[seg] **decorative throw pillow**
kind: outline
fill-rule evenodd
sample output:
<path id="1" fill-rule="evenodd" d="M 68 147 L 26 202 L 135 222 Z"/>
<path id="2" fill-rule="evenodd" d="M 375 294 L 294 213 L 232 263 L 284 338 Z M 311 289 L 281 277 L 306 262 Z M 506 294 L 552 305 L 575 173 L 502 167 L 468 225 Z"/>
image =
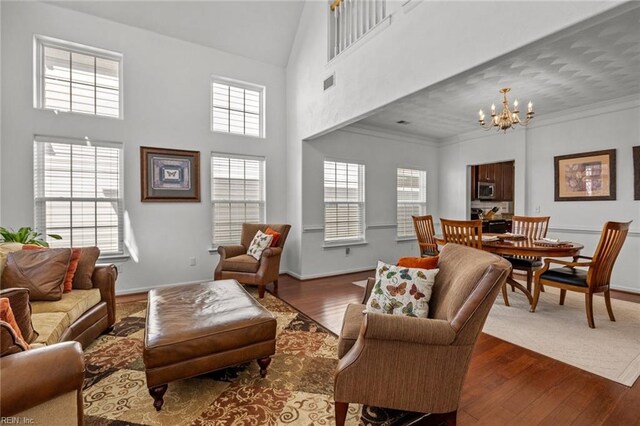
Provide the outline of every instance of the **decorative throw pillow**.
<path id="1" fill-rule="evenodd" d="M 12 288 L 10 289 L 2 290 L 1 295 L 5 298 L 9 299 L 16 323 L 21 332 L 21 334 L 27 344 L 33 343 L 39 335 L 34 329 L 31 317 L 32 311 L 29 301 L 29 290 L 22 288 Z"/>
<path id="2" fill-rule="evenodd" d="M 430 299 L 435 278 L 440 269 L 425 269 L 400 267 L 379 261 L 376 271 L 376 280 L 366 307 L 366 312 L 374 312 L 424 318 L 428 316 L 429 307 L 428 303 Z"/>
<path id="3" fill-rule="evenodd" d="M 75 289 L 92 289 L 93 287 L 92 277 L 95 267 L 95 265 L 100 255 L 100 251 L 98 247 L 82 247 L 77 268 L 73 277 L 72 286 Z"/>
<path id="4" fill-rule="evenodd" d="M 29 346 L 22 340 L 18 336 L 16 332 L 9 323 L 4 321 L 0 320 L 0 357 L 2 357 L 16 353 L 22 352 L 28 350 Z"/>
<path id="5" fill-rule="evenodd" d="M 81 253 L 81 248 L 71 248 L 72 252 L 71 257 L 63 285 L 63 293 L 69 293 L 72 289 L 73 278 L 74 278 L 78 265 Z M 22 250 L 45 250 L 49 248 L 32 244 L 25 244 L 22 248 Z"/>
<path id="6" fill-rule="evenodd" d="M 414 268 L 425 269 L 434 269 L 438 267 L 439 256 L 434 256 L 430 257 L 403 257 L 397 260 L 397 266 L 402 267 Z"/>
<path id="7" fill-rule="evenodd" d="M 273 237 L 271 242 L 270 247 L 274 247 L 277 246 L 279 240 L 282 234 L 274 230 L 270 227 L 268 227 L 265 232 L 265 234 L 270 235 Z"/>
<path id="8" fill-rule="evenodd" d="M 15 333 L 16 336 L 15 343 L 20 346 L 26 349 L 29 349 L 29 346 L 26 342 L 17 323 L 8 298 L 0 298 L 0 321 L 3 321 L 7 323 Z"/>
<path id="9" fill-rule="evenodd" d="M 34 301 L 56 301 L 61 299 L 64 281 L 71 256 L 71 249 L 61 248 L 35 251 L 23 250 L 15 252 L 9 254 L 6 265 L 3 271 L 2 286 L 5 288 L 12 287 L 25 288 L 29 290 L 29 300 Z"/>
<path id="10" fill-rule="evenodd" d="M 266 234 L 259 230 L 254 237 L 247 251 L 247 254 L 253 256 L 256 260 L 260 260 L 263 251 L 270 246 L 273 236 Z"/>
<path id="11" fill-rule="evenodd" d="M 0 243 L 0 284 L 1 282 L 2 272 L 6 264 L 8 255 L 9 253 L 21 250 L 23 248 L 23 244 L 21 243 L 9 242 L 11 243 Z"/>

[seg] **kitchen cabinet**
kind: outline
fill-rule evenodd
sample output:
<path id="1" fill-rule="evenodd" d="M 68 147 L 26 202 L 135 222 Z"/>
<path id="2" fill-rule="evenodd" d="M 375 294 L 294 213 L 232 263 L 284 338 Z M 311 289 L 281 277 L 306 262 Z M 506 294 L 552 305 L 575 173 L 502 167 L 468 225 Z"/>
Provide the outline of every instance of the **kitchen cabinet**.
<path id="1" fill-rule="evenodd" d="M 514 161 L 495 163 L 472 166 L 471 177 L 471 200 L 478 200 L 477 186 L 478 182 L 491 182 L 495 183 L 495 201 L 513 201 L 514 197 Z"/>

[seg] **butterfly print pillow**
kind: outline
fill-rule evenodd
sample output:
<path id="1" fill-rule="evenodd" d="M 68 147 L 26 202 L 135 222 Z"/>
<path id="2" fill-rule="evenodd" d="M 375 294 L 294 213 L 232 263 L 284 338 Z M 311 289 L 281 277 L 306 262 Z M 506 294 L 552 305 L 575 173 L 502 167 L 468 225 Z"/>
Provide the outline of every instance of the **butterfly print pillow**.
<path id="1" fill-rule="evenodd" d="M 376 270 L 375 284 L 366 305 L 366 311 L 396 315 L 427 318 L 429 310 L 429 302 L 437 273 L 440 269 L 424 269 L 400 267 L 379 261 Z"/>

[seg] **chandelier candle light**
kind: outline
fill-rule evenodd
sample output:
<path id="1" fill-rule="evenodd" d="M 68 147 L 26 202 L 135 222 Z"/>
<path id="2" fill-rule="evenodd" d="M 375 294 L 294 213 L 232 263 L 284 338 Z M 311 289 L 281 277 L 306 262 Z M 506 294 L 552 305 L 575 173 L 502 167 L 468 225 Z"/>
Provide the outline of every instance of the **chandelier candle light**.
<path id="1" fill-rule="evenodd" d="M 515 100 L 513 106 L 513 111 L 510 111 L 507 95 L 511 88 L 503 88 L 499 90 L 503 95 L 503 109 L 501 113 L 497 115 L 495 104 L 492 104 L 491 109 L 491 121 L 488 123 L 485 122 L 485 115 L 481 109 L 479 112 L 479 124 L 486 130 L 496 127 L 498 131 L 502 130 L 506 133 L 509 128 L 515 128 L 515 124 L 519 124 L 525 127 L 532 119 L 534 114 L 533 109 L 533 104 L 529 100 L 526 118 L 524 121 L 520 119 L 519 114 L 518 99 Z"/>

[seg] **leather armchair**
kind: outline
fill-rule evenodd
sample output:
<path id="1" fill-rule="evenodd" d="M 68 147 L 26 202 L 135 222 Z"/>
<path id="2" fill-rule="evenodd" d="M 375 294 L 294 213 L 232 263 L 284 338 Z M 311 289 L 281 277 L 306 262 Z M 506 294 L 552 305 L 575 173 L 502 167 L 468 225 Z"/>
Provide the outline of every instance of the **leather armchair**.
<path id="1" fill-rule="evenodd" d="M 336 425 L 344 425 L 349 402 L 387 408 L 418 412 L 443 414 L 448 424 L 455 424 L 460 395 L 475 343 L 496 297 L 511 271 L 509 261 L 489 253 L 451 243 L 444 246 L 440 254 L 439 269 L 430 302 L 429 318 L 419 318 L 363 312 L 374 283 L 374 279 L 369 279 L 362 304 L 350 304 L 347 308 L 338 346 L 339 363 L 335 375 L 334 390 Z"/>
<path id="2" fill-rule="evenodd" d="M 79 342 L 64 342 L 56 344 L 0 357 L 0 403 L 3 418 L 12 417 L 19 419 L 22 425 L 26 419 L 32 424 L 62 425 L 83 424 L 83 409 L 82 390 L 85 372 L 82 348 Z"/>
<path id="3" fill-rule="evenodd" d="M 259 297 L 263 299 L 266 286 L 269 282 L 274 282 L 274 289 L 277 289 L 280 263 L 283 248 L 290 228 L 289 224 L 242 224 L 241 244 L 237 245 L 218 246 L 218 252 L 221 258 L 214 272 L 214 280 L 234 279 L 243 284 L 257 285 L 259 290 Z M 251 242 L 258 230 L 263 232 L 270 227 L 281 235 L 276 246 L 265 249 L 259 261 L 251 256 L 246 254 Z"/>

